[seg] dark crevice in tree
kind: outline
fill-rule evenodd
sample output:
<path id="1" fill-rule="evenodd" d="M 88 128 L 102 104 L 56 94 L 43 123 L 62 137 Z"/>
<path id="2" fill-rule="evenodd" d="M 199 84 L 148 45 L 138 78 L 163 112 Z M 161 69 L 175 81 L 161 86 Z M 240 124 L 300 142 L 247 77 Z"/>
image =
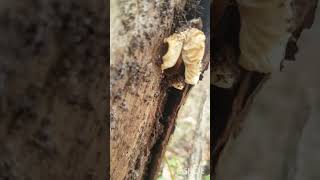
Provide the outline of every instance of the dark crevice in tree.
<path id="1" fill-rule="evenodd" d="M 212 145 L 214 148 L 217 144 L 218 136 L 219 138 L 226 127 L 226 122 L 228 117 L 231 112 L 230 106 L 231 108 L 233 100 L 234 99 L 235 93 L 233 89 L 226 90 L 212 85 L 211 88 L 214 93 L 212 95 L 212 104 L 213 110 L 212 114 L 213 118 L 213 131 L 210 133 L 214 134 L 212 135 L 213 139 L 211 139 Z M 215 158 L 215 155 L 211 157 Z"/>
<path id="2" fill-rule="evenodd" d="M 213 49 L 211 57 L 213 66 L 226 63 L 236 67 L 234 68 L 240 69 L 237 65 L 238 58 L 240 53 L 239 48 L 240 15 L 239 14 L 238 8 L 234 2 L 229 2 L 215 1 L 211 4 L 211 8 L 213 11 L 213 16 L 211 19 L 211 30 L 213 34 L 211 37 L 212 49 Z M 224 145 L 221 146 L 221 140 L 225 134 L 229 122 L 232 115 L 234 101 L 238 94 L 241 85 L 242 84 L 238 83 L 233 86 L 233 88 L 227 89 L 222 88 L 211 85 L 212 93 L 212 101 L 211 101 L 213 109 L 212 115 L 213 119 L 212 127 L 211 152 L 211 165 L 211 169 L 213 173 L 218 160 L 220 151 Z"/>
<path id="3" fill-rule="evenodd" d="M 173 132 L 175 128 L 175 120 L 177 116 L 179 110 L 181 106 L 184 102 L 186 98 L 186 96 L 189 92 L 192 86 L 188 85 L 187 84 L 184 91 L 181 91 L 174 88 L 168 88 L 167 93 L 166 101 L 163 107 L 164 107 L 161 113 L 163 115 L 159 118 L 159 122 L 163 125 L 163 131 L 159 136 L 150 152 L 151 152 L 152 155 L 150 160 L 150 164 L 148 165 L 148 169 L 144 177 L 144 179 L 155 179 L 159 170 L 161 163 L 163 154 L 165 153 L 165 148 L 169 140 L 169 138 Z"/>

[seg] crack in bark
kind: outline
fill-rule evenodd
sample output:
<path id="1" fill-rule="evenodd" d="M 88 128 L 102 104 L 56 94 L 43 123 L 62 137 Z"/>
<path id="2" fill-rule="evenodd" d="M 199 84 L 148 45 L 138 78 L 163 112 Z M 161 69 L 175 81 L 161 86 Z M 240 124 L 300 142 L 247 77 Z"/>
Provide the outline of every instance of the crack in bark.
<path id="1" fill-rule="evenodd" d="M 175 128 L 175 124 L 177 115 L 180 109 L 192 87 L 191 85 L 187 85 L 183 91 L 178 90 L 174 88 L 168 88 L 167 93 L 167 99 L 163 109 L 161 113 L 163 115 L 159 118 L 159 122 L 164 126 L 163 131 L 159 136 L 151 150 L 151 154 L 152 154 L 150 161 L 151 162 L 147 165 L 148 169 L 145 174 L 143 179 L 150 179 L 152 180 L 156 178 L 161 164 L 162 158 L 165 152 L 165 149 L 169 141 L 170 137 L 173 132 Z"/>

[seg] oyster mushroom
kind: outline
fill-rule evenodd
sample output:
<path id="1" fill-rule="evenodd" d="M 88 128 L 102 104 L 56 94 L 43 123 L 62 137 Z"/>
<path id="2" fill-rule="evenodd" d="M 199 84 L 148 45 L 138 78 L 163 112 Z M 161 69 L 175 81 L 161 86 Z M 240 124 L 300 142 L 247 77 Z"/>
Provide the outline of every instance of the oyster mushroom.
<path id="1" fill-rule="evenodd" d="M 173 67 L 176 64 L 181 53 L 184 39 L 185 39 L 184 34 L 178 33 L 174 33 L 174 34 L 163 40 L 165 41 L 163 42 L 168 43 L 168 50 L 166 54 L 162 57 L 163 61 L 163 62 L 161 65 L 161 67 L 162 71 L 169 68 Z"/>
<path id="2" fill-rule="evenodd" d="M 201 63 L 204 55 L 205 49 L 205 36 L 203 32 L 195 28 L 191 28 L 185 32 L 187 37 L 183 46 L 182 53 L 182 58 L 185 65 L 185 82 L 189 84 L 196 85 L 199 80 L 199 79 L 201 72 Z"/>
<path id="3" fill-rule="evenodd" d="M 196 28 L 189 28 L 184 31 L 177 33 L 175 33 L 164 40 L 164 41 L 168 43 L 168 49 L 167 53 L 163 57 L 163 63 L 161 66 L 162 70 L 173 67 L 177 62 L 181 54 L 183 62 L 185 66 L 185 83 L 194 85 L 198 83 L 201 72 L 201 63 L 204 55 L 205 47 L 205 37 L 204 33 L 200 30 Z"/>
<path id="4" fill-rule="evenodd" d="M 275 69 L 279 69 L 281 61 L 284 58 L 286 45 L 291 34 L 290 30 L 292 15 L 292 8 L 289 0 L 237 0 L 241 19 L 240 40 L 240 47 L 241 53 L 239 63 L 244 69 L 251 71 L 255 71 L 263 73 L 270 73 Z"/>

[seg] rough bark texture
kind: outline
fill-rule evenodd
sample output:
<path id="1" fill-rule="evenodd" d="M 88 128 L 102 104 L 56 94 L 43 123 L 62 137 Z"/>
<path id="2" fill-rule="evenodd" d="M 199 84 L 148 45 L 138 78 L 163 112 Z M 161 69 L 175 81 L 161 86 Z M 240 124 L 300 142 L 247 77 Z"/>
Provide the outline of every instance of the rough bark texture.
<path id="1" fill-rule="evenodd" d="M 46 0 L 42 1 L 34 0 L 19 1 L 15 0 L 1 0 L 0 5 L 0 139 L 0 179 L 21 180 L 87 180 L 91 179 L 106 180 L 107 159 L 106 130 L 107 125 L 105 117 L 106 103 L 106 82 L 107 74 L 105 66 L 106 62 L 107 39 L 106 24 L 106 5 L 104 1 L 98 0 L 89 1 L 75 0 L 64 1 L 56 0 Z"/>
<path id="2" fill-rule="evenodd" d="M 233 89 L 224 89 L 213 87 L 213 115 L 214 119 L 213 126 L 212 157 L 213 157 L 212 166 L 212 174 L 214 174 L 218 161 L 222 154 L 226 143 L 233 139 L 239 134 L 241 127 L 256 94 L 268 78 L 269 74 L 261 74 L 247 71 L 240 69 L 241 72 L 238 77 L 239 81 Z M 229 2 L 216 0 L 213 4 L 213 22 L 211 23 L 214 35 L 213 40 L 214 47 L 212 52 L 217 55 L 213 59 L 213 67 L 216 60 L 214 59 L 223 59 L 224 61 L 237 62 L 237 58 L 239 49 L 237 40 L 239 31 L 226 31 L 229 29 L 235 29 L 239 30 L 239 16 L 235 16 L 237 10 L 235 7 L 235 2 L 231 7 Z M 292 4 L 294 11 L 294 18 L 295 26 L 292 34 L 293 38 L 288 41 L 286 55 L 286 60 L 294 60 L 294 57 L 297 51 L 296 39 L 300 39 L 299 38 L 303 29 L 311 27 L 314 19 L 315 11 L 318 0 L 309 1 L 303 0 L 294 0 Z"/>
<path id="3" fill-rule="evenodd" d="M 111 3 L 111 24 L 110 28 L 111 36 L 111 162 L 111 179 L 115 180 L 130 179 L 154 179 L 157 175 L 164 151 L 174 127 L 178 110 L 184 102 L 191 87 L 187 86 L 181 91 L 169 87 L 160 69 L 161 59 L 166 50 L 163 43 L 163 39 L 173 33 L 183 20 L 182 15 L 193 17 L 188 10 L 188 6 L 191 11 L 190 4 L 194 4 L 198 1 L 175 0 L 177 1 L 119 1 L 113 0 Z M 202 62 L 205 69 L 209 61 L 208 57 Z"/>

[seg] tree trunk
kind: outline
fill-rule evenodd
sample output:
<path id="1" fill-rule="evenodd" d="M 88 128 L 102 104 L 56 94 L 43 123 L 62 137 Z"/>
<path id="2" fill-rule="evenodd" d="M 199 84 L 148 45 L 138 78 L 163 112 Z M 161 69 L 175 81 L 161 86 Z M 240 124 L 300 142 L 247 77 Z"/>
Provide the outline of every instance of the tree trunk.
<path id="1" fill-rule="evenodd" d="M 111 3 L 111 20 L 110 24 L 111 42 L 111 120 L 111 179 L 115 180 L 130 179 L 156 179 L 164 151 L 172 132 L 174 131 L 175 121 L 178 111 L 184 102 L 187 96 L 189 91 L 192 87 L 188 84 L 182 91 L 169 87 L 160 69 L 161 59 L 166 50 L 163 44 L 164 38 L 170 35 L 181 25 L 180 22 L 194 17 L 193 10 L 198 7 L 198 0 L 162 1 L 119 1 L 113 0 Z M 203 62 L 204 69 L 207 67 L 209 60 L 208 54 Z M 208 21 L 204 21 L 205 29 L 208 28 Z M 207 36 L 209 31 L 205 31 Z"/>
<path id="2" fill-rule="evenodd" d="M 33 0 L 20 1 L 16 0 L 2 0 L 0 4 L 0 137 L 0 179 L 21 180 L 86 180 L 90 179 L 105 180 L 107 175 L 107 170 L 106 118 L 106 87 L 107 73 L 106 69 L 107 33 L 106 5 L 105 1 L 97 0 L 90 1 L 78 0 L 47 0 L 43 1 Z"/>

